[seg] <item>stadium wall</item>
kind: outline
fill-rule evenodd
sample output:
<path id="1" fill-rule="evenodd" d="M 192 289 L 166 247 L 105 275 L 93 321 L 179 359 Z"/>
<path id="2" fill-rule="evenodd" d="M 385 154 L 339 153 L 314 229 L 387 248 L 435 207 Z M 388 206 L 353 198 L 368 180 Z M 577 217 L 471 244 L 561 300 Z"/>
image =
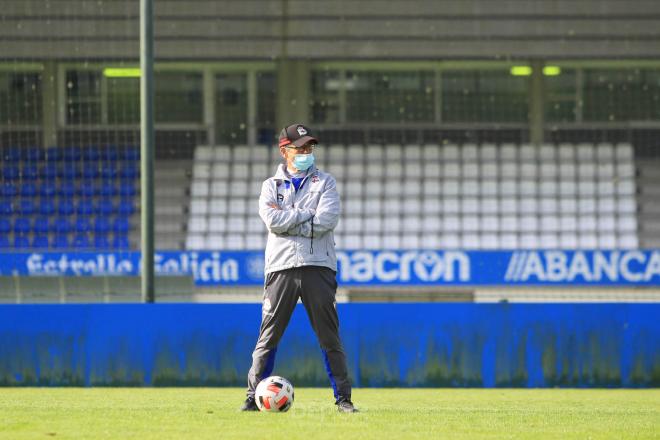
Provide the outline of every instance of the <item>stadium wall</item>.
<path id="1" fill-rule="evenodd" d="M 340 304 L 341 330 L 349 362 L 350 373 L 356 386 L 479 387 L 660 387 L 660 304 L 409 304 Z M 260 308 L 254 304 L 225 304 L 207 305 L 183 304 L 121 305 L 0 305 L 0 386 L 242 386 L 251 360 L 251 353 L 258 331 Z M 278 351 L 275 373 L 290 378 L 295 385 L 328 386 L 320 352 L 302 307 L 298 306 Z"/>
<path id="2" fill-rule="evenodd" d="M 156 56 L 161 60 L 207 60 L 216 59 L 269 60 L 273 57 L 293 59 L 428 59 L 449 58 L 466 59 L 549 58 L 652 58 L 660 55 L 657 30 L 659 25 L 660 3 L 647 0 L 580 0 L 549 0 L 529 2 L 513 0 L 409 0 L 405 1 L 373 0 L 364 1 L 339 0 L 324 2 L 313 0 L 242 0 L 159 0 L 155 5 Z M 137 58 L 139 46 L 139 3 L 131 0 L 96 2 L 60 0 L 44 7 L 42 0 L 6 0 L 3 4 L 3 26 L 0 30 L 0 58 L 33 59 Z"/>

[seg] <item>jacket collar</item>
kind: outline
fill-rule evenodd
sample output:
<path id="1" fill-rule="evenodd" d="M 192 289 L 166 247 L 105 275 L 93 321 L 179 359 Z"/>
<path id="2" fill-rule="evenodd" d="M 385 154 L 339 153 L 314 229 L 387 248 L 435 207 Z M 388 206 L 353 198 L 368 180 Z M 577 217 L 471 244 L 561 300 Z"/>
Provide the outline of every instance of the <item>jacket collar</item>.
<path id="1" fill-rule="evenodd" d="M 285 181 L 289 181 L 291 180 L 288 176 L 286 172 L 286 164 L 279 164 L 275 174 L 273 178 L 278 179 Z M 306 175 L 306 177 L 313 175 L 317 170 L 315 165 L 312 165 L 309 169 Z"/>

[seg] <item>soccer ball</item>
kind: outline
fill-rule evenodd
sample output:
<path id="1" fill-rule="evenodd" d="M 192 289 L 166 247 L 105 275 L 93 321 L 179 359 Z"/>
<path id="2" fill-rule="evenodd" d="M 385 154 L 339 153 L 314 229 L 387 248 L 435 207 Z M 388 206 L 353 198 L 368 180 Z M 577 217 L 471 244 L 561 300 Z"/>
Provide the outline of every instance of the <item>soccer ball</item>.
<path id="1" fill-rule="evenodd" d="M 260 411 L 271 412 L 284 412 L 289 410 L 293 403 L 294 399 L 294 392 L 293 385 L 285 378 L 277 376 L 270 376 L 259 383 L 256 388 L 255 395 L 256 403 Z"/>

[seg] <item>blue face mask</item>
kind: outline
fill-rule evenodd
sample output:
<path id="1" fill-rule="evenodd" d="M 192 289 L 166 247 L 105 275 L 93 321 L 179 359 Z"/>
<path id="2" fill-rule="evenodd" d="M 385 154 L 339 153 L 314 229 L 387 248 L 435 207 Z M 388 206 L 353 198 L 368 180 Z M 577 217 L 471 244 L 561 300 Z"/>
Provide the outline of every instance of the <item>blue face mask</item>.
<path id="1" fill-rule="evenodd" d="M 294 156 L 293 165 L 299 170 L 304 171 L 310 168 L 314 163 L 314 157 L 312 153 L 307 154 L 297 154 Z"/>

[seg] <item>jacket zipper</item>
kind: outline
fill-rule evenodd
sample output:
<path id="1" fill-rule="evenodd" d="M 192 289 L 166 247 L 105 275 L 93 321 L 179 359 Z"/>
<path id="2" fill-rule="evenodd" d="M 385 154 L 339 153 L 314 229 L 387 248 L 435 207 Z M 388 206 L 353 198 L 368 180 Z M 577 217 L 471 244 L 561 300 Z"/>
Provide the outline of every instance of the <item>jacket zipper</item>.
<path id="1" fill-rule="evenodd" d="M 313 216 L 311 219 L 311 229 L 310 244 L 310 248 L 309 253 L 313 255 L 313 235 L 314 231 L 313 222 Z M 311 175 L 307 175 L 303 180 L 300 185 L 299 189 L 302 189 L 307 180 L 310 176 Z M 289 187 L 293 187 L 294 193 L 294 199 L 296 198 L 297 194 L 297 192 L 293 186 L 292 182 L 291 182 Z M 292 203 L 292 207 L 295 208 L 295 203 L 296 202 Z"/>

